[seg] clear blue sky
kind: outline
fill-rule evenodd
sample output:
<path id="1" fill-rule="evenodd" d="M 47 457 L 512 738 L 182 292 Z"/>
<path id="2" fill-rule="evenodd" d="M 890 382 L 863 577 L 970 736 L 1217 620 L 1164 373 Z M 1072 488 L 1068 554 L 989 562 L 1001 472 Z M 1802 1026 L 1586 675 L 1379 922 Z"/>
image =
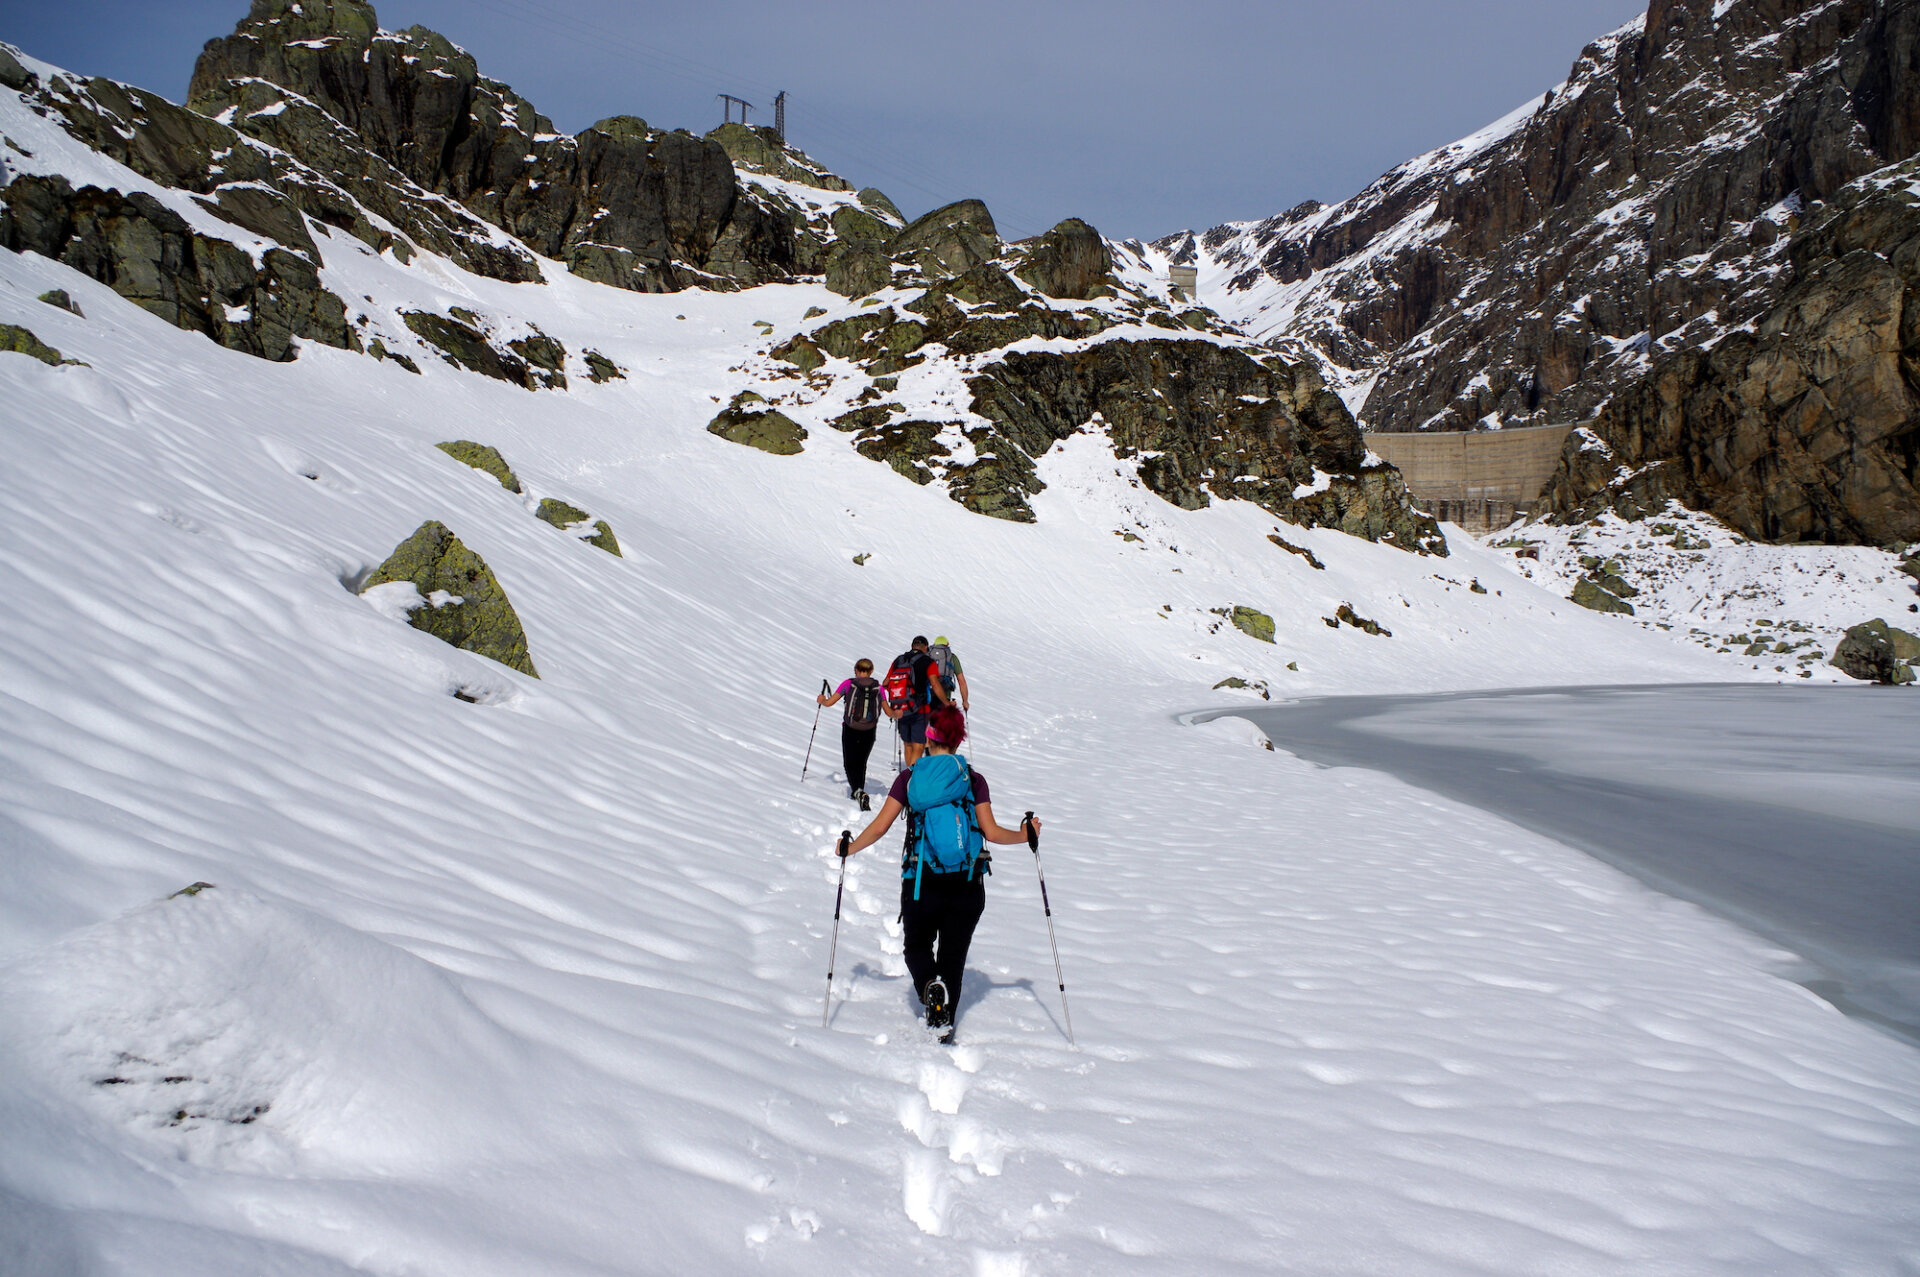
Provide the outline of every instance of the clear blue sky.
<path id="1" fill-rule="evenodd" d="M 1274 213 L 1308 198 L 1340 200 L 1404 159 L 1471 132 L 1560 81 L 1583 45 L 1644 11 L 1644 0 L 1112 0 L 965 0 L 941 5 L 851 0 L 775 4 L 742 0 L 650 5 L 603 0 L 391 0 L 376 5 L 384 27 L 431 26 L 474 53 L 484 73 L 509 83 L 568 132 L 611 114 L 637 114 L 656 126 L 708 130 L 721 120 L 715 94 L 729 91 L 761 106 L 753 121 L 770 123 L 773 92 L 789 91 L 789 139 L 860 185 L 881 186 L 910 214 L 965 195 L 987 199 L 1005 235 L 1032 234 L 1067 216 L 1082 216 L 1110 235 L 1146 237 Z M 241 0 L 0 0 L 0 38 L 75 72 L 109 75 L 180 99 L 201 43 L 230 31 L 247 7 Z"/>

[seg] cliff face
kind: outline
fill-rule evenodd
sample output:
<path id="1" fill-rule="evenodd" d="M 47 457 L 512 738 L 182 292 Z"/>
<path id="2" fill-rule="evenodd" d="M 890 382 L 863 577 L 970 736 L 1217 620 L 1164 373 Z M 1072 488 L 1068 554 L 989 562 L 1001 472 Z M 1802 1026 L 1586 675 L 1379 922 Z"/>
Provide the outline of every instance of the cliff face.
<path id="1" fill-rule="evenodd" d="M 1788 247 L 1789 283 L 1775 304 L 1753 324 L 1704 349 L 1685 349 L 1660 359 L 1643 379 L 1604 405 L 1589 427 L 1574 433 L 1547 495 L 1559 519 L 1581 519 L 1610 508 L 1631 518 L 1658 511 L 1669 498 L 1711 512 L 1755 540 L 1885 544 L 1920 540 L 1920 198 L 1920 160 L 1885 169 L 1842 190 Z"/>
<path id="2" fill-rule="evenodd" d="M 1796 275 L 1786 245 L 1812 207 L 1920 147 L 1920 5 L 1910 0 L 1655 0 L 1645 18 L 1587 47 L 1564 84 L 1483 133 L 1398 167 L 1356 197 L 1336 206 L 1305 205 L 1274 218 L 1161 240 L 1159 250 L 1228 282 L 1207 298 L 1257 336 L 1302 338 L 1319 349 L 1368 428 L 1388 431 L 1588 423 L 1615 397 L 1637 394 L 1652 368 L 1681 351 L 1699 352 L 1772 311 Z"/>
<path id="3" fill-rule="evenodd" d="M 445 197 L 589 279 L 646 291 L 672 291 L 695 284 L 749 284 L 787 277 L 794 267 L 794 224 L 785 212 L 763 206 L 742 190 L 725 147 L 715 139 L 655 130 L 633 116 L 606 119 L 575 136 L 563 135 L 510 87 L 480 74 L 472 57 L 438 34 L 417 26 L 399 33 L 380 30 L 373 7 L 359 0 L 258 0 L 231 36 L 209 42 L 196 64 L 188 104 L 326 171 L 366 167 L 343 155 L 336 123 L 352 137 L 345 149 L 363 148 L 422 189 Z"/>

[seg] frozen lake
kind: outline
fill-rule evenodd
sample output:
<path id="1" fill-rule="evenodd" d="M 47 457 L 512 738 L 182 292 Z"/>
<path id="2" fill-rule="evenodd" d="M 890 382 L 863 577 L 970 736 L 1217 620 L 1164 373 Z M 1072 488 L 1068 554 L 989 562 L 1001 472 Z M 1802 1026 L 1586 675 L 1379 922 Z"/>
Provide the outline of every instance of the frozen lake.
<path id="1" fill-rule="evenodd" d="M 1601 858 L 1661 890 L 1705 906 L 1798 953 L 1811 967 L 1795 978 L 1839 1007 L 1920 1042 L 1920 695 L 1898 689 L 1751 685 L 1692 685 L 1540 689 L 1431 695 L 1327 698 L 1231 711 L 1258 724 L 1277 747 L 1322 765 L 1365 767 L 1502 816 Z"/>

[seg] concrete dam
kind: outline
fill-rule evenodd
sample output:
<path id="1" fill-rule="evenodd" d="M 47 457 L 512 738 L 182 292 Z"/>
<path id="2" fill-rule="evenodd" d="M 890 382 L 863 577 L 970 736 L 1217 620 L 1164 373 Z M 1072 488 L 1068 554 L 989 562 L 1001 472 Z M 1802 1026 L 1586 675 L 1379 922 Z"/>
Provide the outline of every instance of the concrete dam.
<path id="1" fill-rule="evenodd" d="M 1516 518 L 1535 512 L 1544 487 L 1557 468 L 1562 448 L 1571 426 L 1544 426 L 1475 432 L 1365 432 L 1366 446 L 1402 471 L 1408 490 L 1438 518 L 1457 524 L 1477 535 L 1505 526 Z"/>

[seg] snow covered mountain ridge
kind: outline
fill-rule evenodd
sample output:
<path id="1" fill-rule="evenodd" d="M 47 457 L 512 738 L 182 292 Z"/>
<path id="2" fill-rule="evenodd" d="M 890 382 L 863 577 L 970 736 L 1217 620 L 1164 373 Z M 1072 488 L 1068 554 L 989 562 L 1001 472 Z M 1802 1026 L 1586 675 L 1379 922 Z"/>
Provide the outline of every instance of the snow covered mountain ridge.
<path id="1" fill-rule="evenodd" d="M 1027 245 L 1006 246 L 978 200 L 934 210 L 908 226 L 880 191 L 857 192 L 767 131 L 727 124 L 702 140 L 621 116 L 566 138 L 447 40 L 430 31 L 384 32 L 362 0 L 259 0 L 233 36 L 209 43 L 194 72 L 190 110 L 114 82 L 32 70 L 9 55 L 4 81 L 91 150 L 126 164 L 167 194 L 72 181 L 58 160 L 16 154 L 17 175 L 0 190 L 0 245 L 65 261 L 178 324 L 255 355 L 287 360 L 302 340 L 354 350 L 413 369 L 429 358 L 538 390 L 625 376 L 600 350 L 569 346 L 516 314 L 485 321 L 468 306 L 422 311 L 328 289 L 316 227 L 333 228 L 403 266 L 425 252 L 502 282 L 540 284 L 552 258 L 580 277 L 637 291 L 738 287 L 816 272 L 847 304 L 769 342 L 734 385 L 714 432 L 741 443 L 795 452 L 808 434 L 795 415 L 853 434 L 861 452 L 988 515 L 1029 520 L 1038 456 L 1091 423 L 1140 464 L 1143 484 L 1185 508 L 1216 499 L 1252 499 L 1276 516 L 1445 555 L 1437 526 L 1410 506 L 1395 471 L 1367 454 L 1352 418 L 1305 361 L 1290 361 L 1230 330 L 1202 308 L 1178 305 L 1146 270 L 1121 268 L 1094 229 L 1072 218 Z"/>
<path id="2" fill-rule="evenodd" d="M 1902 373 L 1913 335 L 1869 314 L 1913 295 L 1901 246 L 1914 229 L 1897 166 L 1920 149 L 1920 83 L 1907 56 L 1920 21 L 1914 5 L 1886 0 L 1656 0 L 1645 17 L 1589 45 L 1564 82 L 1479 134 L 1401 165 L 1349 200 L 1158 240 L 1156 259 L 1200 265 L 1202 298 L 1255 337 L 1303 340 L 1321 351 L 1348 402 L 1371 430 L 1471 430 L 1542 424 L 1579 425 L 1552 497 L 1562 517 L 1613 507 L 1631 516 L 1676 497 L 1760 539 L 1881 543 L 1920 540 L 1919 401 Z M 1791 350 L 1720 347 L 1730 334 L 1792 328 Z M 1872 280 L 1840 259 L 1861 249 L 1883 260 Z"/>

